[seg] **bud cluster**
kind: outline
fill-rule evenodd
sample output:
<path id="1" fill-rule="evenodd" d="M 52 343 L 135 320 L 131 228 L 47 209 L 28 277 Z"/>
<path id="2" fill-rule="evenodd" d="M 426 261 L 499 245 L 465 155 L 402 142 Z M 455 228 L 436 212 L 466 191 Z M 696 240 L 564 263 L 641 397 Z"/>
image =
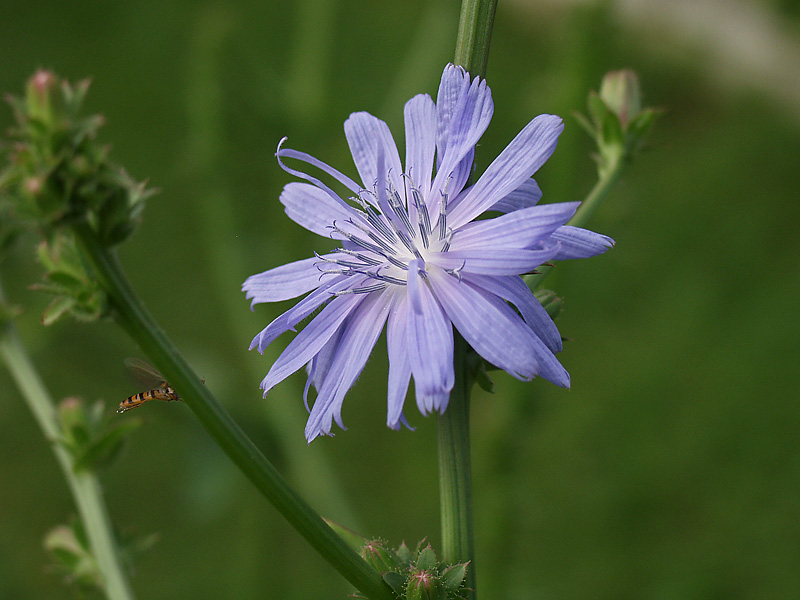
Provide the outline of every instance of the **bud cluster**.
<path id="1" fill-rule="evenodd" d="M 43 229 L 46 240 L 61 226 L 80 220 L 88 222 L 103 245 L 110 246 L 120 243 L 132 233 L 145 199 L 153 193 L 145 188 L 145 184 L 134 181 L 123 169 L 113 164 L 108 157 L 108 147 L 100 145 L 96 140 L 98 131 L 105 121 L 101 115 L 81 116 L 80 111 L 89 86 L 88 80 L 74 85 L 60 79 L 50 71 L 39 70 L 28 81 L 24 98 L 8 97 L 17 123 L 10 133 L 10 141 L 7 145 L 7 166 L 0 174 L 0 188 L 10 197 L 17 217 L 30 220 Z"/>
<path id="2" fill-rule="evenodd" d="M 362 557 L 383 575 L 384 579 L 399 597 L 406 600 L 455 600 L 463 598 L 466 591 L 464 586 L 468 563 L 449 565 L 438 562 L 434 550 L 426 540 L 422 540 L 413 552 L 404 542 L 397 549 L 391 549 L 385 541 L 380 539 L 367 541 L 361 550 Z"/>

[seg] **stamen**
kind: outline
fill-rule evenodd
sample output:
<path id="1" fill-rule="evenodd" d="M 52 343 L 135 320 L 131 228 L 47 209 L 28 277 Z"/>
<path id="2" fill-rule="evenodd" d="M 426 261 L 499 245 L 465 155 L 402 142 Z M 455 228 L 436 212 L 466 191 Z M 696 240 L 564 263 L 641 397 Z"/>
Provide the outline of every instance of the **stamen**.
<path id="1" fill-rule="evenodd" d="M 336 248 L 335 252 L 343 253 L 356 258 L 360 260 L 364 263 L 369 266 L 376 266 L 382 264 L 381 260 L 371 257 L 359 252 L 342 248 Z M 316 253 L 315 251 L 315 255 L 320 256 Z"/>
<path id="2" fill-rule="evenodd" d="M 332 292 L 332 296 L 339 296 L 351 294 L 365 294 L 373 292 L 380 291 L 386 289 L 387 285 L 384 283 L 377 283 L 370 286 L 366 286 L 358 288 L 354 288 L 341 291 L 337 292 Z"/>
<path id="3" fill-rule="evenodd" d="M 442 199 L 440 203 L 438 224 L 439 230 L 439 240 L 443 240 L 445 236 L 446 228 L 447 206 L 448 195 L 445 190 L 441 192 Z"/>
<path id="4" fill-rule="evenodd" d="M 344 236 L 351 242 L 367 250 L 383 256 L 384 252 L 381 247 L 372 244 L 358 237 L 353 234 L 342 229 L 336 225 L 335 221 L 331 227 L 336 232 Z M 388 250 L 394 253 L 394 249 L 388 248 Z M 348 222 L 357 226 L 359 226 L 349 221 Z M 375 235 L 370 233 L 371 237 Z"/>
<path id="5" fill-rule="evenodd" d="M 445 238 L 444 243 L 440 249 L 439 252 L 446 252 L 449 250 L 451 242 L 453 236 L 453 232 L 452 230 L 448 230 L 446 235 Z"/>
<path id="6" fill-rule="evenodd" d="M 399 259 L 390 255 L 385 257 L 390 263 L 399 268 L 407 272 L 408 267 L 407 264 Z"/>
<path id="7" fill-rule="evenodd" d="M 397 285 L 406 285 L 406 281 L 395 277 L 386 275 L 382 275 L 377 272 L 367 274 L 372 278 L 389 283 Z"/>
<path id="8" fill-rule="evenodd" d="M 393 186 L 390 180 L 389 183 L 389 198 L 391 206 L 395 215 L 399 218 L 406 230 L 408 232 L 413 236 L 415 235 L 404 203 L 397 190 Z"/>
<path id="9" fill-rule="evenodd" d="M 458 267 L 454 269 L 445 269 L 445 272 L 449 274 L 453 275 L 457 277 L 460 284 L 462 278 L 461 276 L 461 272 L 463 269 L 465 265 L 465 261 L 463 261 L 461 266 Z"/>

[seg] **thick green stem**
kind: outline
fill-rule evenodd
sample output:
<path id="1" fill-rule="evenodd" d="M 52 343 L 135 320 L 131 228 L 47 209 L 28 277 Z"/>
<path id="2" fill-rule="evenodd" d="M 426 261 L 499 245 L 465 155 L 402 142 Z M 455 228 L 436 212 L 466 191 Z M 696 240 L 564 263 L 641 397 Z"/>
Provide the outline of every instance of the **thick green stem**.
<path id="1" fill-rule="evenodd" d="M 446 412 L 437 419 L 440 492 L 440 503 L 443 561 L 450 563 L 469 562 L 466 584 L 470 600 L 477 599 L 474 554 L 474 529 L 473 525 L 469 406 L 471 381 L 466 342 L 457 334 L 454 357 L 455 381 Z M 492 29 L 497 0 L 463 0 L 454 60 L 454 64 L 463 66 L 472 77 L 485 76 Z"/>
<path id="2" fill-rule="evenodd" d="M 462 66 L 473 76 L 485 77 L 494 18 L 497 0 L 462 0 L 459 26 L 455 52 L 454 63 Z"/>
<path id="3" fill-rule="evenodd" d="M 472 382 L 467 361 L 467 344 L 460 336 L 456 336 L 454 360 L 455 368 L 455 382 L 446 412 L 437 418 L 440 502 L 443 560 L 448 563 L 471 562 L 467 571 L 466 586 L 473 591 L 471 597 L 475 599 L 474 539 L 472 523 L 472 493 L 469 418 L 469 399 Z"/>
<path id="4" fill-rule="evenodd" d="M 178 392 L 206 430 L 240 470 L 266 498 L 309 543 L 316 551 L 353 585 L 372 600 L 390 600 L 394 594 L 378 572 L 369 565 L 336 534 L 309 505 L 290 488 L 281 475 L 239 427 L 192 370 L 146 309 L 132 289 L 115 254 L 100 244 L 91 228 L 85 223 L 77 223 L 74 228 L 78 242 L 99 281 L 108 294 L 117 321 L 140 346 L 142 350 Z"/>
<path id="5" fill-rule="evenodd" d="M 93 472 L 87 470 L 76 472 L 73 468 L 73 457 L 56 441 L 60 436 L 60 429 L 57 421 L 55 405 L 28 356 L 14 327 L 8 324 L 0 334 L 0 352 L 10 372 L 45 436 L 50 443 L 75 501 L 83 526 L 88 538 L 91 552 L 96 561 L 102 577 L 102 584 L 109 600 L 132 600 L 134 596 L 119 559 L 119 555 L 99 481 Z"/>

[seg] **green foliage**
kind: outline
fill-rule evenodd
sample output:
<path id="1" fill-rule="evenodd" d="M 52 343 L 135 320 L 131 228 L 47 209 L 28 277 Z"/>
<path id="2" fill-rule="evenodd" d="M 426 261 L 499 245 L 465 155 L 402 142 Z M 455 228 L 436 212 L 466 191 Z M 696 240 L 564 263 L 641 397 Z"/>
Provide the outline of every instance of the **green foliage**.
<path id="1" fill-rule="evenodd" d="M 79 594 L 85 594 L 98 589 L 102 589 L 102 576 L 97 563 L 90 550 L 88 540 L 79 519 L 73 519 L 69 525 L 60 525 L 52 529 L 46 536 L 44 540 L 44 547 L 50 553 L 53 572 L 63 577 L 64 581 L 68 586 L 77 588 Z"/>
<path id="2" fill-rule="evenodd" d="M 464 584 L 467 572 L 468 563 L 449 565 L 441 563 L 437 560 L 436 553 L 426 539 L 421 540 L 412 552 L 405 543 L 394 549 L 390 548 L 385 540 L 373 539 L 364 542 L 359 549 L 363 558 L 383 575 L 384 579 L 394 591 L 398 598 L 409 600 L 456 600 L 464 597 L 465 589 Z"/>
<path id="3" fill-rule="evenodd" d="M 110 416 L 104 404 L 99 402 L 87 407 L 85 403 L 76 398 L 67 398 L 61 402 L 58 408 L 58 419 L 63 436 L 57 441 L 73 456 L 73 469 L 77 472 L 89 469 L 93 470 L 111 463 L 118 454 L 130 433 L 142 424 L 136 419 L 117 420 Z"/>
<path id="4" fill-rule="evenodd" d="M 588 117 L 578 113 L 574 115 L 578 122 L 597 143 L 598 153 L 595 157 L 598 167 L 598 173 L 601 179 L 616 169 L 619 162 L 630 159 L 640 150 L 651 127 L 661 113 L 659 109 L 649 108 L 643 109 L 641 105 L 641 90 L 636 73 L 630 70 L 608 72 L 603 79 L 599 93 L 592 91 L 587 98 Z"/>
<path id="5" fill-rule="evenodd" d="M 37 253 L 40 263 L 44 269 L 44 281 L 38 284 L 34 284 L 32 288 L 55 297 L 42 315 L 42 323 L 49 326 L 67 314 L 83 321 L 92 321 L 108 314 L 108 303 L 106 294 L 89 274 L 75 247 L 74 238 L 67 232 L 61 232 L 54 235 L 51 243 L 44 241 L 38 245 Z"/>
<path id="6" fill-rule="evenodd" d="M 95 230 L 102 244 L 109 246 L 116 245 L 130 236 L 138 222 L 144 200 L 154 192 L 134 180 L 122 169 L 110 162 L 108 148 L 97 142 L 98 130 L 106 120 L 100 115 L 81 116 L 82 106 L 90 84 L 85 80 L 73 85 L 48 71 L 39 70 L 29 79 L 24 98 L 9 97 L 17 125 L 12 129 L 6 168 L 0 175 L 0 187 L 12 200 L 17 214 L 41 230 L 48 241 L 64 226 L 78 220 L 87 220 Z"/>

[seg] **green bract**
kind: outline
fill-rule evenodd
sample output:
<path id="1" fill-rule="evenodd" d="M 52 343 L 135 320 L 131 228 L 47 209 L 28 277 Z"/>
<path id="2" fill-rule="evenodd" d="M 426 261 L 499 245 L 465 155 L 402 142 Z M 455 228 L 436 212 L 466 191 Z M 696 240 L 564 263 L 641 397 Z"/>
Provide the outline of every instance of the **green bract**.
<path id="1" fill-rule="evenodd" d="M 7 158 L 8 166 L 0 175 L 0 187 L 10 199 L 16 216 L 32 223 L 43 231 L 48 241 L 63 226 L 81 220 L 88 222 L 105 246 L 113 246 L 123 241 L 133 232 L 145 199 L 153 193 L 108 159 L 108 147 L 97 143 L 97 133 L 105 120 L 101 115 L 80 116 L 82 104 L 90 83 L 83 81 L 75 85 L 60 80 L 52 72 L 40 70 L 27 82 L 25 98 L 9 98 L 16 123 L 11 133 L 12 139 Z"/>

